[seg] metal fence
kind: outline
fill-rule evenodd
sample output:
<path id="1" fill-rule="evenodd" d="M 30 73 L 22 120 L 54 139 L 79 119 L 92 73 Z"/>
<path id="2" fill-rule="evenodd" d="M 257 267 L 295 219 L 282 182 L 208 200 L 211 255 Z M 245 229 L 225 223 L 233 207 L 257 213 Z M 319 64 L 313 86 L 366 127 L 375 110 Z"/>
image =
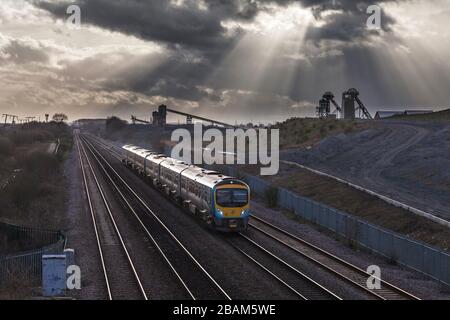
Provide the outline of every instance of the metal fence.
<path id="1" fill-rule="evenodd" d="M 314 201 L 300 196 L 282 188 L 278 188 L 278 205 L 282 208 L 289 210 L 301 217 L 336 233 L 363 247 L 383 256 L 398 263 L 423 273 L 449 286 L 450 286 L 450 254 L 417 241 L 358 219 L 351 215 Z M 259 178 L 238 172 L 233 167 L 226 167 L 230 175 L 241 177 L 248 183 L 252 191 L 259 195 L 263 195 L 267 189 L 272 187 L 269 183 Z"/>
<path id="2" fill-rule="evenodd" d="M 0 223 L 0 234 L 5 238 L 13 242 L 19 242 L 25 245 L 34 245 L 35 247 L 47 245 L 58 241 L 64 236 L 60 231 L 41 229 L 37 229 L 28 227 L 18 226 L 10 224 L 4 223 Z"/>
<path id="3" fill-rule="evenodd" d="M 40 279 L 42 271 L 42 255 L 51 254 L 58 254 L 63 252 L 66 244 L 66 238 L 62 232 L 58 231 L 22 227 L 4 223 L 0 223 L 0 233 L 9 240 L 23 243 L 34 244 L 38 249 L 8 255 L 0 256 L 0 286 L 4 283 L 11 280 L 28 281 L 36 281 Z"/>
<path id="4" fill-rule="evenodd" d="M 41 279 L 42 269 L 42 256 L 49 254 L 59 254 L 63 253 L 65 246 L 65 239 L 62 239 L 53 244 L 40 249 L 13 255 L 9 255 L 4 257 L 0 257 L 0 286 L 4 283 L 11 280 L 29 281 L 33 282 Z"/>

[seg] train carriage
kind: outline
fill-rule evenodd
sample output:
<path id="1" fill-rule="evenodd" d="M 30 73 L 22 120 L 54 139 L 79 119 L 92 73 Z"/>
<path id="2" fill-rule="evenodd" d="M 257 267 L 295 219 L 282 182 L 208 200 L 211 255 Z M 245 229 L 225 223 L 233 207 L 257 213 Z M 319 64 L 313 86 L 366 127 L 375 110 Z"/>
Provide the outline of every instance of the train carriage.
<path id="1" fill-rule="evenodd" d="M 247 184 L 235 178 L 222 175 L 218 172 L 203 169 L 147 150 L 126 144 L 124 148 L 124 154 L 123 163 L 152 181 L 153 185 L 157 187 L 172 199 L 180 203 L 192 213 L 198 216 L 208 224 L 221 231 L 239 231 L 246 230 L 250 214 L 249 210 L 250 190 Z"/>
<path id="2" fill-rule="evenodd" d="M 169 158 L 164 161 L 160 162 L 160 171 L 159 180 L 162 188 L 167 195 L 170 195 L 176 199 L 180 199 L 181 195 L 180 189 L 180 185 L 181 173 L 189 167 L 188 165 L 182 162 L 174 160 Z"/>
<path id="3" fill-rule="evenodd" d="M 159 184 L 160 172 L 161 167 L 160 164 L 168 159 L 167 158 L 167 157 L 163 155 L 159 154 L 152 154 L 145 159 L 145 172 L 146 178 L 150 180 L 155 186 Z"/>

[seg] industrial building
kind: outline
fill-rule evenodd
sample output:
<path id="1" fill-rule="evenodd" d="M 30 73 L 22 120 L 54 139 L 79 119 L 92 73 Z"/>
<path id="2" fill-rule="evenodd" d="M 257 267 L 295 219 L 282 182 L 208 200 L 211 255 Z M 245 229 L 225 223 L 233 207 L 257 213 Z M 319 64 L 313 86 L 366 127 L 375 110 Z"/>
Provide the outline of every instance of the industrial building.
<path id="1" fill-rule="evenodd" d="M 410 115 L 415 115 L 428 114 L 433 113 L 433 110 L 406 110 L 404 111 L 377 111 L 375 117 L 376 120 L 379 120 L 389 118 L 396 116 L 400 116 L 405 115 L 405 116 Z"/>

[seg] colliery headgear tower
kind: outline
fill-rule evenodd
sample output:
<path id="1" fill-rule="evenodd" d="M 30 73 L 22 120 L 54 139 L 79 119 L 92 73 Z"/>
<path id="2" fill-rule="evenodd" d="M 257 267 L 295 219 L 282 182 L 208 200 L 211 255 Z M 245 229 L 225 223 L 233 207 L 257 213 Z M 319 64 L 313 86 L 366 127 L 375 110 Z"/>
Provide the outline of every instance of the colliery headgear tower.
<path id="1" fill-rule="evenodd" d="M 340 118 L 351 120 L 357 118 L 357 111 L 359 111 L 358 118 L 363 119 L 373 119 L 371 115 L 359 97 L 360 94 L 358 90 L 354 88 L 351 88 L 343 93 L 342 98 L 342 106 L 339 106 L 335 99 L 335 95 L 331 92 L 325 92 L 316 109 L 317 114 L 319 118 L 327 118 L 336 117 L 335 114 L 340 115 Z M 336 108 L 331 114 L 331 103 Z"/>
<path id="2" fill-rule="evenodd" d="M 360 94 L 358 90 L 354 88 L 352 88 L 347 91 L 343 93 L 342 101 L 343 113 L 343 118 L 351 120 L 356 118 L 356 111 L 359 111 L 359 118 L 372 120 L 373 119 L 371 115 L 359 97 Z"/>
<path id="3" fill-rule="evenodd" d="M 325 118 L 336 117 L 336 112 L 342 113 L 342 109 L 341 108 L 337 103 L 334 98 L 334 94 L 331 92 L 327 92 L 322 96 L 324 97 L 320 100 L 319 105 L 316 109 L 319 118 Z M 335 106 L 336 110 L 334 110 L 332 114 L 331 112 L 331 103 Z"/>
<path id="4" fill-rule="evenodd" d="M 326 118 L 329 116 L 331 108 L 330 107 L 330 101 L 329 101 L 325 99 L 321 99 L 319 102 L 319 106 L 316 109 L 317 114 L 319 118 Z"/>
<path id="5" fill-rule="evenodd" d="M 343 114 L 343 118 L 347 120 L 352 120 L 356 118 L 356 112 L 355 101 L 354 96 L 349 93 L 349 91 L 346 91 L 343 93 L 342 100 Z"/>

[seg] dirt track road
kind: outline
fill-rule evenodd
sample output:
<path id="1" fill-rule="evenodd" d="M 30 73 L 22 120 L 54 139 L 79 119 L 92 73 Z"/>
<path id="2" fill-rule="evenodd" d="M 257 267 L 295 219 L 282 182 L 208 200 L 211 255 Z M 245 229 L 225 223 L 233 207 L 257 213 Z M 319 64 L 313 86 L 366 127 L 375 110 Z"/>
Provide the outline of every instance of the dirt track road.
<path id="1" fill-rule="evenodd" d="M 358 133 L 347 135 L 342 134 L 324 140 L 311 150 L 291 150 L 282 152 L 282 159 L 299 163 L 341 178 L 399 201 L 427 212 L 450 220 L 450 125 L 387 121 L 383 121 L 375 124 L 373 128 Z"/>

